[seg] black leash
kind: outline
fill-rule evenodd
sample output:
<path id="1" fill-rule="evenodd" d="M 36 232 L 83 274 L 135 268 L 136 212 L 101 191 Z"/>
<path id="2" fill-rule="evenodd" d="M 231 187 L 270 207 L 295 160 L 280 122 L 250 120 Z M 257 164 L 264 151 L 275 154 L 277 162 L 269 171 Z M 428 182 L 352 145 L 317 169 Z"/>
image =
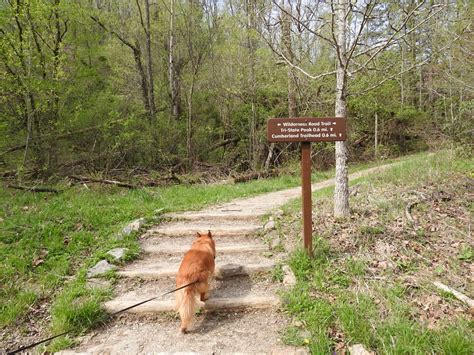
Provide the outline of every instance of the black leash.
<path id="1" fill-rule="evenodd" d="M 140 302 L 131 306 L 125 308 L 110 314 L 109 318 L 141 305 L 143 304 L 164 296 L 175 292 L 199 282 L 198 280 L 179 287 L 175 289 L 162 294 Z M 61 333 L 25 346 L 9 352 L 7 352 L 7 355 L 12 355 L 28 349 L 32 348 L 49 341 L 72 332 L 72 329 Z"/>

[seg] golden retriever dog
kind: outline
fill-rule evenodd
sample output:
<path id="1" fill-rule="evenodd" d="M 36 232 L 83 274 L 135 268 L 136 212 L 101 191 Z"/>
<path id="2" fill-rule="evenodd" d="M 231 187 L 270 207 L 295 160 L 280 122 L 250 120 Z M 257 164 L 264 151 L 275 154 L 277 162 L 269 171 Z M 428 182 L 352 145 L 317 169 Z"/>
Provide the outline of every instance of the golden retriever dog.
<path id="1" fill-rule="evenodd" d="M 197 282 L 192 285 L 176 292 L 176 310 L 179 311 L 181 322 L 180 330 L 182 334 L 186 333 L 194 317 L 197 302 L 196 297 L 199 293 L 201 301 L 206 301 L 209 297 L 209 282 L 214 273 L 215 267 L 215 244 L 210 231 L 206 234 L 197 233 L 197 237 L 193 242 L 190 250 L 186 252 L 180 266 L 176 280 L 176 286 L 179 287 L 190 283 Z"/>

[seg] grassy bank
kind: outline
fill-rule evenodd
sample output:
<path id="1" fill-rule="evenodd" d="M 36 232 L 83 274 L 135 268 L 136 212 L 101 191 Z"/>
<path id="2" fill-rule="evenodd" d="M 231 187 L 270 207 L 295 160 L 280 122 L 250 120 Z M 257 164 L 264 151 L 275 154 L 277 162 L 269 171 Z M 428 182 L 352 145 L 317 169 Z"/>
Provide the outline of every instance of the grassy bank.
<path id="1" fill-rule="evenodd" d="M 453 152 L 445 151 L 432 156 L 420 155 L 375 176 L 361 178 L 352 183 L 351 218 L 335 220 L 332 216 L 331 189 L 322 190 L 314 194 L 315 212 L 313 241 L 315 258 L 311 260 L 300 250 L 292 254 L 289 262 L 298 280 L 294 289 L 284 295 L 286 311 L 293 317 L 293 324 L 283 333 L 286 343 L 297 345 L 308 345 L 314 354 L 344 353 L 350 345 L 361 343 L 367 348 L 381 354 L 472 354 L 474 350 L 474 327 L 469 309 L 464 304 L 434 287 L 432 281 L 437 280 L 454 287 L 472 297 L 474 293 L 472 278 L 473 249 L 470 223 L 473 213 L 472 182 L 474 166 L 471 160 L 457 156 Z M 299 203 L 287 205 L 285 214 L 278 224 L 281 236 L 286 238 L 285 245 L 300 245 L 300 230 Z M 412 217 L 413 223 L 408 220 L 407 213 Z"/>

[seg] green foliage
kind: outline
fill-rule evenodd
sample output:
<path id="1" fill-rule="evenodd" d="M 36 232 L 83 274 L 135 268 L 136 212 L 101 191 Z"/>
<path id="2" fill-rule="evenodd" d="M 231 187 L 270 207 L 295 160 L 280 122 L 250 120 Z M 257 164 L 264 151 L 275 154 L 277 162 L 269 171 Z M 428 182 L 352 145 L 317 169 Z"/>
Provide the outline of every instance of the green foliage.
<path id="1" fill-rule="evenodd" d="M 243 171 L 263 167 L 268 151 L 265 135 L 266 119 L 288 115 L 288 68 L 267 45 L 269 38 L 261 36 L 263 24 L 253 11 L 266 15 L 275 10 L 259 4 L 249 8 L 241 4 L 225 5 L 212 10 L 181 1 L 175 3 L 172 32 L 169 0 L 151 7 L 151 39 L 153 88 L 157 112 L 151 117 L 144 100 L 144 81 L 149 87 L 146 35 L 140 15 L 144 14 L 144 2 L 125 4 L 114 2 L 98 8 L 85 0 L 49 2 L 24 0 L 0 6 L 0 134 L 0 150 L 20 147 L 0 157 L 0 170 L 19 170 L 20 178 L 33 169 L 43 176 L 63 172 L 63 167 L 78 162 L 96 170 L 107 171 L 112 167 L 144 167 L 165 170 L 177 165 L 189 169 L 195 160 L 218 165 L 224 170 Z M 360 160 L 389 157 L 437 146 L 447 139 L 469 147 L 473 102 L 466 93 L 472 73 L 465 69 L 466 20 L 470 7 L 456 3 L 445 9 L 447 26 L 433 26 L 429 21 L 411 34 L 405 45 L 389 47 L 375 58 L 372 70 L 363 70 L 349 78 L 348 116 L 350 123 L 349 140 L 351 159 Z M 299 114 L 305 116 L 329 116 L 333 114 L 335 76 L 328 76 L 313 81 L 295 69 L 290 72 L 296 81 Z M 292 37 L 294 53 L 301 68 L 315 75 L 332 70 L 334 63 L 334 49 L 324 41 L 308 41 L 303 32 L 295 31 Z M 174 59 L 176 84 L 179 91 L 178 104 L 181 111 L 177 118 L 171 117 L 169 55 Z M 333 149 L 326 144 L 315 145 L 320 166 L 327 167 L 334 164 Z M 296 149 L 277 144 L 277 166 L 299 156 Z M 424 66 L 399 73 L 449 43 L 449 53 L 432 59 Z M 378 148 L 374 148 L 375 114 L 378 118 Z M 385 6 L 379 5 L 370 22 L 383 15 Z M 236 137 L 238 141 L 218 148 L 215 144 Z M 331 19 L 327 10 L 320 8 L 320 19 Z M 389 4 L 394 13 L 403 13 L 401 5 Z M 449 41 L 448 32 L 458 35 L 455 44 Z M 375 43 L 378 31 L 368 31 Z M 169 46 L 171 33 L 174 40 L 173 53 Z M 323 35 L 331 37 L 328 26 Z M 275 27 L 273 35 L 277 38 L 279 29 Z M 432 31 L 435 41 L 426 37 Z M 28 137 L 28 149 L 22 147 Z M 427 9 L 423 6 L 418 17 Z M 255 24 L 246 20 L 254 17 Z M 394 15 L 394 22 L 402 20 Z M 278 53 L 279 44 L 273 43 Z"/>
<path id="2" fill-rule="evenodd" d="M 18 316 L 27 312 L 29 307 L 37 300 L 37 295 L 32 291 L 19 291 L 7 288 L 1 292 L 0 311 L 0 327 L 3 327 L 14 322 Z"/>
<path id="3" fill-rule="evenodd" d="M 284 274 L 283 269 L 281 264 L 277 264 L 272 271 L 272 280 L 276 282 L 282 282 L 284 277 Z"/>
<path id="4" fill-rule="evenodd" d="M 468 262 L 472 262 L 474 259 L 474 247 L 470 246 L 464 246 L 460 251 L 459 256 L 458 254 L 458 259 L 464 261 Z"/>
<path id="5" fill-rule="evenodd" d="M 54 333 L 70 330 L 83 331 L 101 323 L 107 319 L 107 314 L 101 304 L 107 294 L 106 292 L 95 288 L 91 289 L 86 289 L 84 277 L 75 280 L 72 284 L 68 284 L 64 290 L 57 297 L 51 309 L 51 314 L 53 319 L 52 326 Z"/>

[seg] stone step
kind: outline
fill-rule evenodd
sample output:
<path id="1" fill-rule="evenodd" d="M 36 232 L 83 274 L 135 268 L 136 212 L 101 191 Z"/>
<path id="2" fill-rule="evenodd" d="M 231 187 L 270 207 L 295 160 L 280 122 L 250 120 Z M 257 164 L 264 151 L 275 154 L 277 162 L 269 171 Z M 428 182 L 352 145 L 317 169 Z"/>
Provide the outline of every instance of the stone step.
<path id="1" fill-rule="evenodd" d="M 163 217 L 178 220 L 189 220 L 193 221 L 198 220 L 224 220 L 229 221 L 240 220 L 254 222 L 258 222 L 261 217 L 265 215 L 265 211 L 256 211 L 252 212 L 247 209 L 239 208 L 234 208 L 234 209 L 227 207 L 219 208 L 221 207 L 217 206 L 210 209 L 201 211 L 195 211 L 176 213 L 170 213 L 163 215 Z"/>
<path id="2" fill-rule="evenodd" d="M 176 276 L 180 263 L 168 264 L 161 264 L 157 263 L 146 265 L 135 263 L 119 271 L 118 274 L 123 277 L 133 277 L 145 279 L 159 279 L 165 277 Z M 230 263 L 216 266 L 215 271 L 215 276 L 219 278 L 226 278 L 241 275 L 251 275 L 259 273 L 269 273 L 276 265 L 270 261 L 264 264 L 260 263 L 256 264 L 234 264 Z"/>
<path id="3" fill-rule="evenodd" d="M 211 310 L 242 310 L 247 308 L 258 309 L 275 307 L 279 305 L 279 300 L 277 296 L 250 296 L 231 298 L 212 298 L 205 302 L 198 301 L 198 306 L 200 309 Z M 175 300 L 154 300 L 129 310 L 126 312 L 135 313 L 149 313 L 170 312 L 175 311 Z M 108 312 L 112 313 L 128 307 L 140 302 L 141 300 L 120 301 L 116 300 L 110 301 L 105 303 L 105 307 Z"/>
<path id="4" fill-rule="evenodd" d="M 209 229 L 213 235 L 217 237 L 226 236 L 239 236 L 253 234 L 262 229 L 261 224 L 255 222 L 253 223 L 242 221 L 230 221 L 208 220 L 206 221 L 175 221 L 163 223 L 154 227 L 147 232 L 148 235 L 186 236 L 192 235 L 193 237 L 198 232 L 207 232 Z"/>
<path id="5" fill-rule="evenodd" d="M 248 251 L 244 253 L 233 253 L 229 254 L 220 252 L 219 247 L 216 247 L 216 254 L 215 263 L 216 267 L 228 264 L 248 265 L 249 264 L 267 264 L 272 261 L 272 258 L 276 258 L 274 256 L 270 257 L 271 254 L 266 255 L 258 251 Z M 185 250 L 181 253 L 175 254 L 146 254 L 140 259 L 131 264 L 124 267 L 126 268 L 143 268 L 167 265 L 170 267 L 179 267 L 185 253 Z"/>
<path id="6" fill-rule="evenodd" d="M 285 346 L 282 342 L 280 332 L 288 323 L 287 317 L 281 312 L 276 312 L 271 308 L 254 310 L 250 308 L 240 312 L 224 311 L 203 312 L 197 315 L 187 335 L 179 334 L 180 317 L 171 317 L 167 314 L 158 313 L 153 315 L 139 314 L 129 314 L 114 319 L 110 326 L 91 332 L 84 341 L 73 349 L 62 351 L 60 355 L 81 354 L 183 354 L 243 354 L 282 354 L 291 355 L 296 354 L 295 348 Z"/>
<path id="7" fill-rule="evenodd" d="M 249 276 L 247 274 L 224 279 L 212 279 L 210 282 L 210 298 L 244 298 L 248 296 L 260 297 L 271 296 L 275 296 L 278 290 L 281 288 L 282 284 L 277 282 L 272 282 L 271 278 L 263 275 Z M 115 288 L 115 292 L 118 296 L 112 301 L 123 302 L 136 302 L 158 296 L 158 301 L 175 300 L 175 293 L 159 296 L 176 288 L 176 283 L 175 277 L 166 277 L 159 280 L 122 279 L 118 282 Z"/>
<path id="8" fill-rule="evenodd" d="M 223 279 L 212 279 L 210 282 L 210 299 L 204 303 L 200 302 L 200 307 L 209 310 L 232 309 L 259 308 L 265 308 L 274 306 L 279 304 L 279 300 L 276 294 L 281 285 L 280 283 L 275 283 L 268 277 L 241 275 Z M 120 281 L 116 288 L 116 292 L 120 295 L 104 305 L 109 312 L 115 312 L 140 302 L 154 297 L 158 298 L 130 310 L 131 313 L 152 313 L 173 311 L 175 297 L 175 293 L 164 295 L 164 294 L 176 288 L 175 277 L 168 277 L 155 281 L 136 281 L 128 282 Z"/>
<path id="9" fill-rule="evenodd" d="M 195 236 L 179 237 L 161 236 L 157 237 L 147 236 L 140 241 L 142 250 L 146 253 L 153 254 L 182 254 L 190 248 L 192 243 L 195 239 Z M 260 239 L 248 237 L 215 237 L 216 249 L 218 254 L 225 253 L 261 252 L 269 251 L 269 247 L 263 243 Z"/>
<path id="10" fill-rule="evenodd" d="M 182 245 L 184 246 L 176 245 L 162 245 L 164 246 L 156 245 L 151 245 L 147 244 L 142 246 L 142 250 L 146 253 L 153 254 L 182 254 L 189 249 L 189 245 Z M 264 252 L 269 250 L 268 246 L 262 245 L 246 244 L 241 245 L 234 245 L 220 246 L 218 252 L 227 254 L 249 252 Z"/>

